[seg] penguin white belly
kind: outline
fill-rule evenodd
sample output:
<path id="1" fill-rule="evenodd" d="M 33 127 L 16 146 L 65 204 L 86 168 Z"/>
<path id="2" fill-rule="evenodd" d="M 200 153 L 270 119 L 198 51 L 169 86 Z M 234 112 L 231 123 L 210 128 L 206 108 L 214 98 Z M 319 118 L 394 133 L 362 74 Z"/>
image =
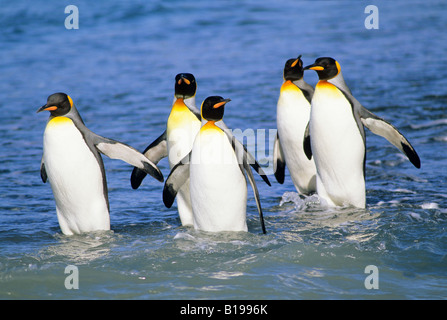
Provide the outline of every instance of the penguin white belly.
<path id="1" fill-rule="evenodd" d="M 246 216 L 247 194 L 247 187 L 245 178 L 240 169 L 232 147 L 229 142 L 227 137 L 221 130 L 213 129 L 204 130 L 202 129 L 194 144 L 191 160 L 190 171 L 190 185 L 192 206 L 194 214 L 194 227 L 200 230 L 213 232 L 226 231 L 247 231 Z"/>
<path id="2" fill-rule="evenodd" d="M 81 134 L 70 119 L 63 117 L 56 117 L 48 122 L 44 135 L 44 161 L 47 174 L 54 195 L 58 220 L 63 233 L 68 235 L 97 230 L 110 230 L 110 220 L 107 197 L 107 189 L 101 168 L 102 164 L 99 163 L 85 142 Z"/>
<path id="3" fill-rule="evenodd" d="M 196 129 L 191 122 L 191 128 L 182 127 L 170 130 L 168 130 L 167 139 L 167 146 L 169 163 L 171 169 L 187 155 L 192 149 L 193 142 L 195 137 L 194 132 L 197 133 L 201 127 L 199 125 Z M 188 183 L 185 183 L 179 190 L 177 197 L 177 204 L 179 215 L 182 225 L 193 225 L 193 216 L 190 196 L 190 192 Z"/>
<path id="4" fill-rule="evenodd" d="M 317 170 L 317 191 L 320 197 L 326 200 L 328 204 L 339 206 L 350 205 L 365 208 L 365 192 L 364 167 L 365 145 L 351 109 L 351 105 L 341 92 L 333 84 L 320 82 L 317 86 L 312 100 L 310 130 L 312 152 Z"/>
<path id="5" fill-rule="evenodd" d="M 200 129 L 201 124 L 198 120 L 194 122 L 186 123 L 182 126 L 170 129 L 168 129 L 167 136 L 167 144 L 169 164 L 171 169 L 187 155 L 192 149 L 193 144 L 196 136 Z"/>
<path id="6" fill-rule="evenodd" d="M 282 87 L 277 106 L 277 128 L 282 149 L 291 178 L 298 192 L 305 194 L 316 190 L 316 167 L 313 159 L 309 160 L 306 156 L 303 149 L 303 141 L 304 133 L 310 117 L 310 104 L 299 89 L 291 82 L 286 88 Z M 291 89 L 287 87 L 293 86 Z"/>
<path id="7" fill-rule="evenodd" d="M 187 155 L 192 149 L 195 138 L 201 127 L 201 122 L 189 111 L 186 106 L 174 106 L 175 109 L 168 120 L 167 129 L 167 147 L 169 164 L 171 169 Z M 190 197 L 189 183 L 185 183 L 179 190 L 177 197 L 177 204 L 179 215 L 182 225 L 193 225 L 193 215 Z"/>

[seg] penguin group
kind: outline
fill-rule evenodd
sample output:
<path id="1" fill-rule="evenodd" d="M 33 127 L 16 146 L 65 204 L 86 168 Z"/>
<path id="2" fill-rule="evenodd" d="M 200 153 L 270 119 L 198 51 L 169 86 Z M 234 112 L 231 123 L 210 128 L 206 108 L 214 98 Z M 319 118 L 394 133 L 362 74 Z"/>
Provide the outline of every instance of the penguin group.
<path id="1" fill-rule="evenodd" d="M 258 174 L 267 185 L 271 186 L 269 179 L 257 161 L 235 137 L 223 120 L 225 107 L 232 100 L 215 95 L 207 97 L 198 109 L 195 99 L 197 83 L 193 73 L 180 73 L 175 76 L 173 104 L 164 131 L 141 153 L 127 144 L 95 134 L 86 127 L 71 97 L 64 93 L 56 93 L 49 96 L 45 105 L 36 112 L 49 111 L 50 115 L 43 136 L 43 153 L 40 172 L 43 183 L 50 182 L 56 205 L 56 213 L 62 233 L 68 235 L 101 230 L 110 230 L 110 212 L 106 176 L 101 154 L 124 161 L 134 167 L 130 179 L 132 189 L 138 189 L 147 174 L 163 184 L 162 198 L 166 207 L 171 208 L 175 200 L 181 225 L 208 232 L 235 231 L 248 232 L 246 212 L 248 183 L 253 191 L 262 232 L 266 232 L 260 196 L 252 170 Z M 294 186 L 300 195 L 317 194 L 323 205 L 366 208 L 365 172 L 366 144 L 364 127 L 386 139 L 405 155 L 416 168 L 421 167 L 420 158 L 410 143 L 393 125 L 369 111 L 354 97 L 343 79 L 340 65 L 335 59 L 328 57 L 317 58 L 313 64 L 304 67 L 300 56 L 286 60 L 276 111 L 277 134 L 274 142 L 273 155 L 274 175 L 278 183 L 284 184 L 287 167 Z M 314 88 L 303 80 L 306 70 L 317 71 L 319 81 Z M 157 165 L 162 158 L 168 158 L 170 171 L 166 180 Z"/>
<path id="2" fill-rule="evenodd" d="M 334 58 L 324 57 L 316 59 L 314 63 L 304 68 L 300 56 L 296 59 L 287 60 L 284 70 L 284 83 L 281 88 L 277 106 L 277 120 L 278 134 L 274 149 L 275 177 L 279 183 L 283 183 L 285 166 L 287 165 L 293 182 L 298 192 L 302 194 L 317 193 L 323 204 L 329 206 L 351 206 L 361 208 L 366 208 L 365 172 L 366 152 L 365 126 L 375 134 L 385 138 L 406 156 L 416 168 L 421 168 L 420 158 L 410 143 L 394 126 L 366 109 L 352 94 L 344 80 L 340 64 Z M 314 89 L 304 82 L 303 76 L 305 70 L 313 70 L 317 72 L 319 80 Z"/>

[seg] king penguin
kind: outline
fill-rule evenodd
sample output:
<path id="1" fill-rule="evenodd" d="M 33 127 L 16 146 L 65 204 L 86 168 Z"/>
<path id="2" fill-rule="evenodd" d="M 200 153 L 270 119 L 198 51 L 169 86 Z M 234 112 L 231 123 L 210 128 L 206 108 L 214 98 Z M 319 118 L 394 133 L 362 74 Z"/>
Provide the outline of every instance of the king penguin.
<path id="1" fill-rule="evenodd" d="M 197 87 L 197 83 L 193 74 L 189 73 L 180 73 L 175 76 L 174 95 L 174 101 L 167 121 L 166 130 L 144 150 L 143 154 L 156 165 L 163 158 L 168 157 L 169 165 L 171 169 L 191 151 L 194 140 L 202 125 L 200 113 L 195 104 L 195 98 Z M 185 184 L 181 189 L 177 198 L 177 206 L 182 226 L 193 225 L 193 217 L 191 203 L 190 199 L 189 184 Z M 137 189 L 146 175 L 146 173 L 138 168 L 134 168 L 131 175 L 131 185 L 133 189 Z"/>
<path id="2" fill-rule="evenodd" d="M 49 96 L 46 104 L 36 111 L 40 112 L 45 110 L 51 112 L 43 136 L 43 155 L 41 165 L 41 177 L 44 183 L 49 180 L 55 200 L 58 221 L 63 234 L 70 235 L 99 230 L 110 230 L 110 223 L 108 193 L 104 167 L 100 152 L 113 159 L 120 159 L 146 172 L 161 182 L 165 181 L 162 174 L 156 166 L 139 152 L 128 145 L 95 134 L 86 127 L 71 98 L 64 93 L 56 93 Z"/>
<path id="3" fill-rule="evenodd" d="M 303 63 L 300 56 L 295 59 L 291 59 L 287 60 L 283 72 L 284 81 L 281 87 L 279 98 L 277 104 L 277 134 L 274 145 L 274 160 L 275 176 L 278 182 L 283 184 L 285 176 L 285 166 L 287 165 L 292 181 L 296 189 L 299 193 L 307 195 L 316 191 L 316 167 L 313 159 L 308 159 L 304 153 L 303 144 L 304 133 L 308 124 L 310 115 L 311 101 L 314 91 L 312 87 L 303 80 Z"/>
<path id="4" fill-rule="evenodd" d="M 247 188 L 246 174 L 253 190 L 261 222 L 262 233 L 266 232 L 258 190 L 249 163 L 247 150 L 239 143 L 235 143 L 235 138 L 229 130 L 223 130 L 215 124 L 223 118 L 225 104 L 231 100 L 218 96 L 210 96 L 202 102 L 201 112 L 202 118 L 207 121 L 202 127 L 196 137 L 190 154 L 174 167 L 166 181 L 163 191 L 163 200 L 168 209 L 172 205 L 178 190 L 189 180 L 193 213 L 193 224 L 195 229 L 209 232 L 232 231 L 248 231 L 246 220 Z"/>
<path id="5" fill-rule="evenodd" d="M 174 100 L 167 123 L 166 130 L 143 151 L 143 154 L 156 165 L 163 158 L 168 157 L 170 168 L 171 169 L 192 151 L 194 140 L 199 132 L 201 127 L 207 121 L 202 118 L 200 111 L 196 106 L 195 99 L 197 88 L 197 83 L 193 74 L 189 73 L 178 73 L 175 78 L 175 87 Z M 189 183 L 185 183 L 179 191 L 177 199 L 177 205 L 180 219 L 183 226 L 193 225 L 193 215 L 191 202 L 190 198 Z M 137 189 L 146 175 L 146 173 L 138 168 L 134 168 L 131 175 L 131 184 L 133 189 Z M 257 162 L 251 154 L 247 153 L 248 161 L 253 168 L 258 172 L 267 184 L 270 185 L 269 180 Z M 222 120 L 215 122 L 215 124 L 230 135 L 230 130 Z M 240 147 L 244 148 L 238 140 L 234 141 Z"/>
<path id="6" fill-rule="evenodd" d="M 331 206 L 352 206 L 362 208 L 366 207 L 365 184 L 365 160 L 366 154 L 364 126 L 374 133 L 385 138 L 405 155 L 416 168 L 420 168 L 420 158 L 408 140 L 392 125 L 366 109 L 352 95 L 343 78 L 340 65 L 337 61 L 329 57 L 317 58 L 314 64 L 307 66 L 303 70 L 315 70 L 319 78 L 312 100 L 309 125 L 303 142 L 306 154 L 310 159 L 313 155 L 317 170 L 317 194 Z"/>

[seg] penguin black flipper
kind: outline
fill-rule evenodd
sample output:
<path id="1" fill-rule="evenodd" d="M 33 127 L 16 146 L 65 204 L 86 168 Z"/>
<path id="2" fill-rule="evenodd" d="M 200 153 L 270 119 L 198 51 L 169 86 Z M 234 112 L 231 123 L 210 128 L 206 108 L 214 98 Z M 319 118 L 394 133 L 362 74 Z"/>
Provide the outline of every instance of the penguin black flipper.
<path id="1" fill-rule="evenodd" d="M 123 161 L 141 169 L 162 183 L 164 180 L 163 176 L 158 167 L 149 160 L 142 154 L 138 151 L 132 147 L 123 143 L 110 139 L 100 136 L 91 132 L 90 134 L 92 139 L 91 139 L 98 151 L 112 159 L 119 159 Z"/>
<path id="2" fill-rule="evenodd" d="M 246 160 L 242 163 L 246 173 L 247 173 L 248 179 L 250 183 L 253 190 L 256 202 L 259 215 L 261 224 L 261 227 L 263 234 L 266 234 L 266 230 L 264 220 L 259 194 L 254 178 L 253 174 L 251 170 L 250 166 Z"/>
<path id="3" fill-rule="evenodd" d="M 258 210 L 263 234 L 266 234 L 266 230 L 264 220 L 259 194 L 256 183 L 254 179 L 253 173 L 251 171 L 250 165 L 255 169 L 270 187 L 270 182 L 262 169 L 257 162 L 255 168 L 250 159 L 254 159 L 246 149 L 244 145 L 237 140 L 232 134 L 230 130 L 224 130 L 234 151 L 240 168 L 243 175 L 248 177 L 248 180 L 253 190 Z"/>
<path id="4" fill-rule="evenodd" d="M 421 167 L 420 159 L 417 153 L 408 140 L 393 125 L 369 111 L 356 99 L 348 92 L 341 90 L 351 104 L 357 121 L 360 120 L 362 124 L 375 134 L 383 137 L 386 139 L 406 156 L 413 165 L 417 168 Z"/>
<path id="5" fill-rule="evenodd" d="M 273 163 L 274 173 L 275 177 L 278 182 L 278 183 L 283 184 L 285 179 L 285 170 L 286 164 L 285 160 L 280 143 L 278 132 L 277 134 L 274 142 L 273 159 Z"/>
<path id="6" fill-rule="evenodd" d="M 43 182 L 44 183 L 46 183 L 48 178 L 47 175 L 44 162 L 44 161 L 42 156 L 40 171 L 40 175 Z"/>
<path id="7" fill-rule="evenodd" d="M 306 155 L 309 160 L 311 160 L 312 156 L 311 141 L 311 139 L 309 129 L 309 123 L 308 123 L 305 130 L 303 141 L 303 148 Z"/>
<path id="8" fill-rule="evenodd" d="M 363 107 L 360 111 L 360 117 L 363 124 L 366 127 L 372 132 L 377 135 L 384 137 L 386 139 L 397 148 L 404 154 L 405 154 L 411 163 L 417 168 L 421 168 L 421 162 L 419 157 L 417 153 L 410 143 L 394 126 L 383 119 L 377 116 L 365 108 Z"/>
<path id="9" fill-rule="evenodd" d="M 143 151 L 143 155 L 155 164 L 158 164 L 159 161 L 164 158 L 168 156 L 167 147 L 167 134 L 165 130 L 161 136 L 154 141 Z M 146 175 L 146 172 L 134 166 L 131 176 L 131 185 L 133 189 L 138 189 Z"/>
<path id="10" fill-rule="evenodd" d="M 172 205 L 179 190 L 186 182 L 190 176 L 190 162 L 189 162 L 191 151 L 188 155 L 173 167 L 165 183 L 163 190 L 163 202 L 167 208 L 171 208 Z"/>
<path id="11" fill-rule="evenodd" d="M 247 163 L 260 175 L 267 185 L 272 186 L 267 176 L 259 164 L 255 159 L 248 151 L 244 145 L 238 140 L 235 137 L 225 124 L 222 124 L 227 128 L 222 130 L 227 136 L 235 152 L 239 164 L 242 164 L 242 159 L 246 159 Z"/>

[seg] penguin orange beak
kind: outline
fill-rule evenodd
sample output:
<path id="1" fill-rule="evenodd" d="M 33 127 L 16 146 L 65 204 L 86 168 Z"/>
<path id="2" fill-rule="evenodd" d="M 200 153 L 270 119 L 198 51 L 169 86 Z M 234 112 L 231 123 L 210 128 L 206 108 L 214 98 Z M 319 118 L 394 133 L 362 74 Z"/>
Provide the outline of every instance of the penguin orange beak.
<path id="1" fill-rule="evenodd" d="M 59 107 L 55 106 L 51 106 L 46 105 L 42 106 L 42 107 L 38 109 L 36 113 L 38 113 L 44 111 L 53 111 L 57 109 Z"/>
<path id="2" fill-rule="evenodd" d="M 213 107 L 215 109 L 216 109 L 222 106 L 231 101 L 231 99 L 224 99 L 224 100 L 220 102 L 215 104 Z"/>
<path id="3" fill-rule="evenodd" d="M 303 69 L 305 70 L 309 70 L 322 71 L 324 70 L 324 67 L 317 65 L 313 64 L 308 66 L 307 66 Z"/>

